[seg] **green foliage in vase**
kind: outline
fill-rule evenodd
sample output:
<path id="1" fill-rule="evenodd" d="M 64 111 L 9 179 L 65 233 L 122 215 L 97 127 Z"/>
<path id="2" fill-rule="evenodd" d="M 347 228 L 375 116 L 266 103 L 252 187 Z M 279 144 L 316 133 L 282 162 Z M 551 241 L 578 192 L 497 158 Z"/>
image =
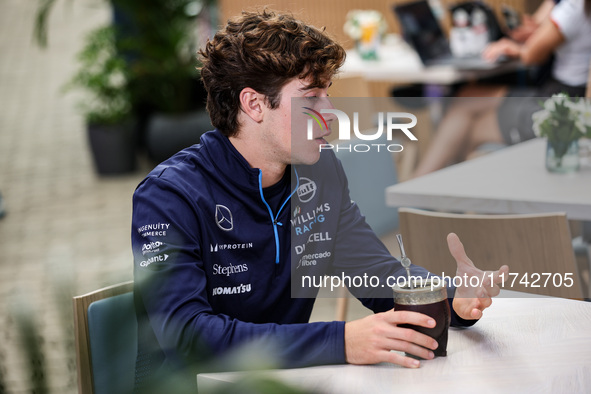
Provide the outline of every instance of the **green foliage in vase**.
<path id="1" fill-rule="evenodd" d="M 556 156 L 560 158 L 565 155 L 571 143 L 585 137 L 591 137 L 591 103 L 589 99 L 581 98 L 571 98 L 567 95 L 562 93 L 554 95 L 541 104 L 544 109 L 536 112 L 532 115 L 534 133 L 539 137 L 546 137 L 549 143 L 554 149 Z"/>

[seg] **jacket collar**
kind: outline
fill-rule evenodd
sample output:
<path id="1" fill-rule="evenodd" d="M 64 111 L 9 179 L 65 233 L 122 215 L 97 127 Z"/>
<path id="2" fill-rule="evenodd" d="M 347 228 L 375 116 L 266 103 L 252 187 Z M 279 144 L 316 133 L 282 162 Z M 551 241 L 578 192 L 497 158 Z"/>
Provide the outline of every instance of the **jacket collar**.
<path id="1" fill-rule="evenodd" d="M 229 140 L 218 129 L 205 133 L 201 138 L 201 143 L 206 150 L 210 163 L 216 168 L 218 175 L 237 187 L 259 191 L 259 169 L 251 167 L 250 165 L 242 155 Z M 287 171 L 292 172 L 291 176 L 293 177 L 292 166 L 288 166 Z"/>

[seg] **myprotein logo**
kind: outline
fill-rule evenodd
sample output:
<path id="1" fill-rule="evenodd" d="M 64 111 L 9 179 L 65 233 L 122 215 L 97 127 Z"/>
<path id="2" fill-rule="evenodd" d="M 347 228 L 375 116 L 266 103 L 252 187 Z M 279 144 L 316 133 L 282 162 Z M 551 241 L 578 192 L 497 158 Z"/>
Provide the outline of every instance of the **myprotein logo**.
<path id="1" fill-rule="evenodd" d="M 219 251 L 228 250 L 245 249 L 249 249 L 253 248 L 253 244 L 254 243 L 250 242 L 248 243 L 244 243 L 222 244 L 210 244 L 210 252 L 215 253 Z"/>
<path id="2" fill-rule="evenodd" d="M 359 152 L 367 152 L 371 150 L 386 150 L 390 152 L 399 152 L 403 150 L 403 146 L 399 144 L 370 143 L 381 139 L 386 132 L 386 139 L 392 142 L 394 130 L 400 130 L 412 141 L 418 141 L 417 137 L 409 130 L 417 125 L 417 119 L 415 115 L 407 112 L 382 112 L 378 113 L 378 128 L 374 133 L 370 134 L 360 132 L 359 127 L 359 112 L 353 112 L 353 127 L 351 127 L 351 122 L 349 117 L 345 112 L 335 109 L 322 109 L 318 112 L 307 107 L 303 107 L 311 112 L 303 112 L 311 117 L 307 122 L 307 140 L 315 139 L 313 129 L 315 120 L 322 130 L 323 125 L 328 128 L 325 120 L 322 114 L 332 114 L 336 116 L 339 126 L 339 131 L 338 138 L 340 142 L 350 141 L 352 138 L 351 128 L 353 130 L 353 134 L 357 139 L 369 142 L 349 145 L 320 144 L 319 148 L 321 152 L 323 149 L 334 150 L 345 150 Z"/>

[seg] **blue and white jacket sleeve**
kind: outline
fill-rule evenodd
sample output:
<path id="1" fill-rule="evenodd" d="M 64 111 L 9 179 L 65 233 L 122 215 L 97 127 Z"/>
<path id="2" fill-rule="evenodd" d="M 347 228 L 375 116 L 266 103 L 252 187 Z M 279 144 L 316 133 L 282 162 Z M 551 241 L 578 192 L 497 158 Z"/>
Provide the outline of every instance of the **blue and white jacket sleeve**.
<path id="1" fill-rule="evenodd" d="M 388 283 L 388 277 L 393 281 L 400 276 L 407 276 L 406 271 L 399 261 L 393 257 L 365 220 L 357 204 L 350 199 L 347 180 L 339 163 L 340 170 L 336 172 L 342 176 L 341 182 L 342 186 L 341 194 L 343 199 L 340 214 L 336 248 L 333 262 L 334 270 L 337 274 L 343 274 L 353 277 L 376 277 L 380 279 L 379 286 L 355 286 L 348 288 L 366 307 L 377 313 L 392 309 L 394 305 L 392 291 Z M 452 312 L 451 321 L 452 326 L 464 327 L 473 325 L 477 320 L 465 320 L 459 317 L 453 310 L 452 303 L 455 290 L 454 286 L 449 286 L 447 291 Z M 411 275 L 425 278 L 427 275 L 434 276 L 425 269 L 414 264 L 411 268 Z"/>

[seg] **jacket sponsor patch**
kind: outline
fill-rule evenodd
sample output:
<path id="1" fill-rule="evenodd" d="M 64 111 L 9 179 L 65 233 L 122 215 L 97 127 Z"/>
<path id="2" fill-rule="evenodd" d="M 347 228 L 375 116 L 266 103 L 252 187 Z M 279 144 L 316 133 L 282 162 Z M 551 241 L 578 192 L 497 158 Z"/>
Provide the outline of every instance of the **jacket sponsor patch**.
<path id="1" fill-rule="evenodd" d="M 223 295 L 238 294 L 247 293 L 251 291 L 251 284 L 241 284 L 237 286 L 219 287 L 217 287 L 213 288 L 213 296 L 219 295 Z"/>

